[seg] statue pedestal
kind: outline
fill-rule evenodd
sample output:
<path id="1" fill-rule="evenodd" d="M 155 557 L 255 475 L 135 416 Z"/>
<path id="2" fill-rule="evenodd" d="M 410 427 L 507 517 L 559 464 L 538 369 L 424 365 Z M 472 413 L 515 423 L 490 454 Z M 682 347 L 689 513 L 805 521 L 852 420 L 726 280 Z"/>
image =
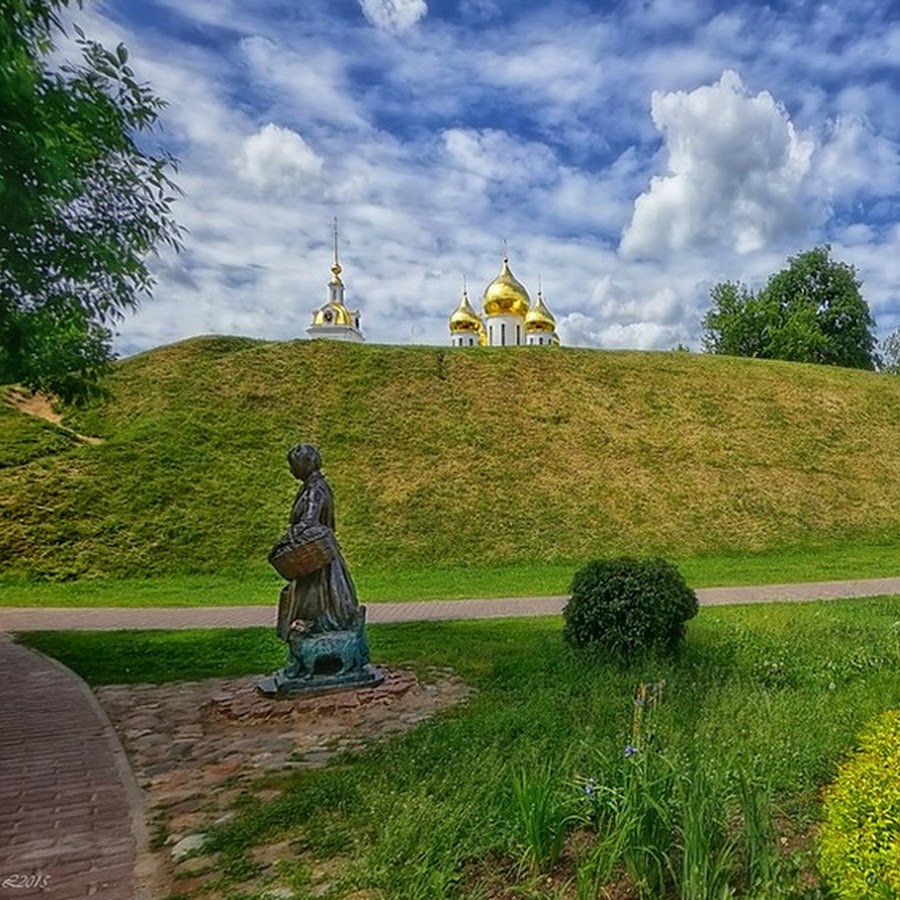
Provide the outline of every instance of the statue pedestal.
<path id="1" fill-rule="evenodd" d="M 306 696 L 380 684 L 385 678 L 380 671 L 369 664 L 369 651 L 365 633 L 366 606 L 360 606 L 352 629 L 318 632 L 300 631 L 292 632 L 289 641 L 290 650 L 288 666 L 272 675 L 261 679 L 257 684 L 258 691 L 266 697 Z"/>
<path id="2" fill-rule="evenodd" d="M 384 674 L 370 664 L 359 669 L 340 674 L 290 677 L 282 670 L 257 681 L 257 689 L 260 694 L 272 698 L 282 698 L 317 695 L 363 687 L 376 686 L 384 681 Z"/>

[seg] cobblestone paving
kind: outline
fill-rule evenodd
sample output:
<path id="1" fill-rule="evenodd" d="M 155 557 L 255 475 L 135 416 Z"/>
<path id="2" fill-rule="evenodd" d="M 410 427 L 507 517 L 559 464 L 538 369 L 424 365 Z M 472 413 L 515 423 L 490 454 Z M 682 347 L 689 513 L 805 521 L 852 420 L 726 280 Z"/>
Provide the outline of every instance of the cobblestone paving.
<path id="1" fill-rule="evenodd" d="M 230 807 L 238 797 L 250 791 L 257 802 L 273 795 L 272 790 L 253 784 L 264 775 L 326 765 L 339 754 L 411 729 L 441 709 L 466 699 L 471 691 L 451 670 L 434 670 L 429 682 L 422 683 L 410 672 L 385 670 L 385 681 L 379 686 L 307 698 L 275 701 L 257 695 L 254 677 L 215 679 L 159 685 L 123 685 L 97 688 L 98 698 L 122 737 L 138 781 L 145 794 L 152 831 L 165 842 L 157 861 L 171 887 L 185 893 L 212 876 L 197 869 L 216 869 L 215 861 L 206 856 L 181 859 L 182 852 L 202 843 L 202 834 L 212 825 L 230 816 Z M 277 847 L 272 858 L 263 862 L 270 866 L 279 860 Z"/>

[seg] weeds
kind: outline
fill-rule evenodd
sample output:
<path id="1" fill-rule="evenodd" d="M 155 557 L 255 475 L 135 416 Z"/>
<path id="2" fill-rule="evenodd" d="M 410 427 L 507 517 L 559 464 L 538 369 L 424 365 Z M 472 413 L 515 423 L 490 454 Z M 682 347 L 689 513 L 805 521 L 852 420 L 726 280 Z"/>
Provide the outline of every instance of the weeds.
<path id="1" fill-rule="evenodd" d="M 559 789 L 558 781 L 549 765 L 545 765 L 532 772 L 522 770 L 512 779 L 520 841 L 524 847 L 521 866 L 535 875 L 553 867 L 558 862 L 570 824 L 575 820 Z"/>

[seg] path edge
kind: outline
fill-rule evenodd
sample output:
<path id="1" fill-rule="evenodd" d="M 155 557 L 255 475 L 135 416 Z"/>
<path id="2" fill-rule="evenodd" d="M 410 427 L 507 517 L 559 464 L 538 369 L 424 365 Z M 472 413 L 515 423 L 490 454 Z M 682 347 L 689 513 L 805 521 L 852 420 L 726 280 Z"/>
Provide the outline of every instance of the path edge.
<path id="1" fill-rule="evenodd" d="M 58 660 L 30 646 L 20 644 L 10 635 L 1 635 L 43 658 L 54 667 L 67 675 L 76 685 L 97 717 L 112 752 L 114 763 L 129 806 L 131 831 L 135 843 L 134 884 L 134 900 L 157 900 L 162 897 L 165 886 L 160 861 L 150 848 L 150 839 L 147 821 L 147 809 L 141 789 L 137 782 L 123 745 L 109 717 L 90 687 L 81 676 Z"/>

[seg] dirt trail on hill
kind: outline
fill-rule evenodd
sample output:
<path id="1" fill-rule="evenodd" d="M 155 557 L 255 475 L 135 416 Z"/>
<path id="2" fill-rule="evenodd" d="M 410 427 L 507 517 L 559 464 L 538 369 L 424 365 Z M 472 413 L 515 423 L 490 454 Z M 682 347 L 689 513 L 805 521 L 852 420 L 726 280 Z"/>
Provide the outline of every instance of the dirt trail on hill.
<path id="1" fill-rule="evenodd" d="M 80 434 L 69 429 L 62 425 L 62 416 L 53 409 L 50 399 L 46 395 L 39 393 L 31 394 L 19 388 L 12 388 L 7 395 L 6 402 L 23 413 L 40 418 L 67 432 L 81 442 L 96 445 L 104 443 L 104 439 Z"/>

